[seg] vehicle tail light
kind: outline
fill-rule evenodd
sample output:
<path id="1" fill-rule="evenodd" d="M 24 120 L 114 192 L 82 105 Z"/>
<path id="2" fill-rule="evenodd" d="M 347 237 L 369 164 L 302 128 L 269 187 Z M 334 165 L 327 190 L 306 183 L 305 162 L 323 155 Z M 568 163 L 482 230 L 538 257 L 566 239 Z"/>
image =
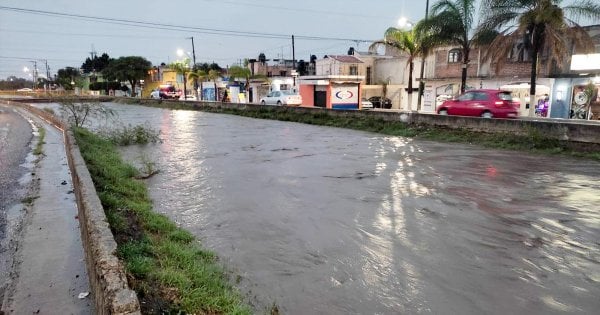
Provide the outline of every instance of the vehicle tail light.
<path id="1" fill-rule="evenodd" d="M 519 103 L 511 102 L 507 100 L 503 100 L 501 101 L 497 101 L 494 103 L 496 107 L 502 107 L 506 108 L 515 107 L 519 107 Z"/>

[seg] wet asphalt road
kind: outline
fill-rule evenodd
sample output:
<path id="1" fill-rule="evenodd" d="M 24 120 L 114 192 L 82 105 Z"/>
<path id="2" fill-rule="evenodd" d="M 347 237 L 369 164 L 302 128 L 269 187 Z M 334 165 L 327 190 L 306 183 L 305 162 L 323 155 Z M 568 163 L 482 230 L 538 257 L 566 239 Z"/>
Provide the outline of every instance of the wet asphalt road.
<path id="1" fill-rule="evenodd" d="M 13 255 L 9 250 L 10 234 L 14 232 L 13 224 L 18 224 L 20 220 L 16 219 L 20 214 L 19 206 L 22 198 L 26 196 L 27 182 L 23 177 L 33 166 L 32 161 L 27 161 L 26 158 L 31 150 L 30 146 L 30 142 L 33 136 L 30 123 L 14 111 L 12 107 L 0 104 L 0 245 L 0 283 L 4 284 L 7 280 L 8 274 L 7 274 Z M 14 223 L 10 220 L 14 218 Z"/>
<path id="2" fill-rule="evenodd" d="M 116 107 L 125 123 L 148 123 L 163 131 L 163 144 L 126 148 L 123 152 L 127 159 L 139 163 L 141 155 L 154 160 L 161 172 L 147 182 L 157 210 L 168 215 L 200 238 L 206 246 L 215 250 L 226 265 L 242 276 L 241 289 L 256 301 L 259 310 L 275 302 L 285 314 L 591 314 L 600 310 L 600 162 L 484 149 L 475 146 L 429 142 L 340 129 L 188 111 L 173 111 L 133 106 Z"/>
<path id="3" fill-rule="evenodd" d="M 26 171 L 25 167 L 21 166 L 30 150 L 29 144 L 32 138 L 32 129 L 30 123 L 21 116 L 14 112 L 12 107 L 6 106 L 0 104 L 0 212 L 3 216 L 0 222 L 0 230 L 5 230 L 1 227 L 5 225 L 5 219 L 4 215 L 9 207 L 20 201 L 20 197 L 19 193 L 22 189 L 19 184 L 19 180 Z"/>

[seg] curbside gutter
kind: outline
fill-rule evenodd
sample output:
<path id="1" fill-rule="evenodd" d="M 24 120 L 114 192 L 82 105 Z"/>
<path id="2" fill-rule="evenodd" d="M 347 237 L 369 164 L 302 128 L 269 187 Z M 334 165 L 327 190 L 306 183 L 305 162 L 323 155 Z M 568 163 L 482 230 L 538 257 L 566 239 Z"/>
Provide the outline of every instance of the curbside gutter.
<path id="1" fill-rule="evenodd" d="M 106 314 L 119 315 L 134 315 L 141 314 L 139 302 L 136 293 L 129 288 L 125 271 L 122 264 L 116 255 L 117 245 L 106 218 L 104 211 L 85 162 L 82 157 L 72 132 L 60 119 L 53 115 L 30 105 L 21 103 L 21 107 L 53 124 L 62 130 L 64 135 L 67 155 L 77 201 L 81 233 L 90 285 L 94 300 L 96 313 L 102 315 Z"/>

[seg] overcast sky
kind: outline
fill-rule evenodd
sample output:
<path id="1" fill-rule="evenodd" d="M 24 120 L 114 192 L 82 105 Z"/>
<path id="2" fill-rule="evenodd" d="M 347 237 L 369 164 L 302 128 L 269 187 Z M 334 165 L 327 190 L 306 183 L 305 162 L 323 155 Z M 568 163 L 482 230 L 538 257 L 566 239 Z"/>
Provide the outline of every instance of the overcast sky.
<path id="1" fill-rule="evenodd" d="M 80 67 L 93 48 L 99 55 L 105 52 L 114 58 L 121 56 L 136 55 L 143 56 L 155 64 L 171 62 L 178 58 L 177 49 L 192 50 L 191 40 L 186 38 L 194 36 L 197 62 L 216 62 L 223 66 L 234 64 L 245 58 L 255 58 L 263 51 L 269 59 L 282 57 L 292 59 L 291 35 L 336 38 L 345 40 L 296 38 L 296 59 L 309 59 L 310 53 L 321 57 L 326 54 L 345 54 L 350 46 L 366 51 L 368 43 L 349 40 L 371 40 L 380 38 L 387 27 L 396 25 L 399 18 L 404 16 L 413 22 L 423 18 L 425 13 L 425 0 L 276 0 L 170 0 L 154 1 L 150 0 L 94 1 L 68 0 L 0 0 L 0 30 L 0 79 L 12 75 L 26 77 L 23 71 L 24 66 L 31 68 L 31 60 L 47 59 L 52 72 L 67 66 Z M 35 14 L 11 11 L 7 7 L 103 18 L 101 21 L 74 17 L 59 17 L 39 12 Z M 130 26 L 120 21 L 108 21 L 104 18 L 153 23 L 159 28 Z M 235 31 L 237 36 L 213 34 L 219 30 Z M 265 34 L 287 35 L 285 38 L 265 38 Z M 174 27 L 184 27 L 185 30 L 166 30 Z M 254 33 L 249 35 L 240 32 Z"/>

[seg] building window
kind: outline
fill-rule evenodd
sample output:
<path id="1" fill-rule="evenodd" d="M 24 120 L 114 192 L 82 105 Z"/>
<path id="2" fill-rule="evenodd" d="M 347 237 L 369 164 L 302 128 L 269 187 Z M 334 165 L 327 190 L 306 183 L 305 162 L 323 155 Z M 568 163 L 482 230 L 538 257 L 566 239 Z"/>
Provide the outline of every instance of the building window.
<path id="1" fill-rule="evenodd" d="M 366 83 L 367 85 L 371 85 L 372 75 L 371 70 L 372 72 L 371 67 L 367 67 L 366 70 Z"/>
<path id="2" fill-rule="evenodd" d="M 267 77 L 272 77 L 272 72 L 268 71 L 270 72 L 267 72 Z"/>
<path id="3" fill-rule="evenodd" d="M 458 49 L 453 49 L 449 51 L 448 56 L 448 63 L 457 63 L 462 61 L 462 54 L 460 50 Z"/>
<path id="4" fill-rule="evenodd" d="M 287 71 L 280 71 L 280 76 L 284 77 L 287 76 Z"/>
<path id="5" fill-rule="evenodd" d="M 290 88 L 288 84 L 280 84 L 280 90 L 288 90 Z"/>
<path id="6" fill-rule="evenodd" d="M 350 66 L 349 69 L 350 75 L 358 75 L 358 67 L 356 66 Z"/>

